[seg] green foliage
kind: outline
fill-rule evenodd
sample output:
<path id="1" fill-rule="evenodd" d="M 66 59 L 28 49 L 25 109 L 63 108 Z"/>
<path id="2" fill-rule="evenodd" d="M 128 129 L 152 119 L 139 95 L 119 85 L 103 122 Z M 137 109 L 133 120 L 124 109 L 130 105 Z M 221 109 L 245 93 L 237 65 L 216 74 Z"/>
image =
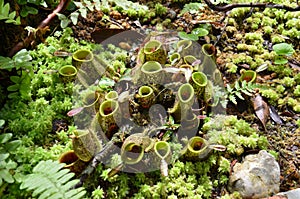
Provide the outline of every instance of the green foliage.
<path id="1" fill-rule="evenodd" d="M 31 57 L 29 52 L 25 49 L 23 49 L 21 50 L 13 56 L 13 58 L 4 57 L 0 56 L 0 69 L 3 69 L 10 70 L 14 68 L 18 70 L 18 69 L 23 68 L 21 69 L 26 69 L 30 70 L 32 65 L 31 60 L 32 62 L 32 57 Z"/>
<path id="2" fill-rule="evenodd" d="M 160 16 L 162 16 L 166 14 L 167 12 L 167 8 L 161 4 L 160 3 L 156 3 L 155 6 L 155 12 Z"/>
<path id="3" fill-rule="evenodd" d="M 294 53 L 294 49 L 293 49 L 292 45 L 285 43 L 278 43 L 280 44 L 276 44 L 273 46 L 273 50 L 275 51 L 277 55 L 281 55 L 290 56 Z"/>
<path id="4" fill-rule="evenodd" d="M 203 3 L 199 3 L 193 2 L 191 3 L 185 4 L 183 8 L 180 13 L 180 15 L 184 14 L 184 13 L 188 12 L 192 14 L 194 14 L 198 12 L 200 11 L 198 10 L 204 10 L 204 5 Z"/>
<path id="5" fill-rule="evenodd" d="M 268 146 L 268 142 L 266 137 L 257 135 L 257 131 L 250 127 L 250 124 L 243 120 L 239 120 L 234 116 L 225 116 L 219 115 L 214 118 L 212 118 L 209 122 L 205 123 L 202 130 L 207 133 L 210 142 L 219 144 L 223 145 L 227 147 L 227 152 L 230 154 L 240 155 L 244 152 L 244 148 L 248 148 L 255 149 L 255 148 L 264 149 Z M 222 164 L 227 165 L 226 160 L 225 162 L 221 161 Z"/>
<path id="6" fill-rule="evenodd" d="M 77 9 L 71 13 L 68 17 L 63 14 L 59 13 L 56 13 L 59 19 L 61 20 L 60 25 L 62 28 L 66 28 L 72 21 L 73 26 L 77 24 L 79 15 L 83 17 L 83 18 L 87 18 L 87 14 L 88 12 L 92 12 L 96 10 L 99 11 L 101 8 L 101 6 L 105 6 L 107 2 L 108 1 L 103 1 L 103 3 L 98 0 L 92 0 L 94 1 L 86 0 L 83 0 L 79 1 L 73 1 L 73 2 Z"/>
<path id="7" fill-rule="evenodd" d="M 244 94 L 248 96 L 252 96 L 254 94 L 255 90 L 255 88 L 257 88 L 256 84 L 253 84 L 249 82 L 243 81 L 242 81 L 241 85 L 237 80 L 234 84 L 234 85 L 232 88 L 228 83 L 226 86 L 227 93 L 227 97 L 232 103 L 237 104 L 236 97 L 237 97 L 242 100 L 246 100 L 245 99 L 243 96 L 243 94 Z"/>
<path id="8" fill-rule="evenodd" d="M 32 57 L 29 52 L 25 49 L 23 49 L 13 56 L 13 58 L 4 57 L 0 56 L 0 69 L 12 71 L 10 70 L 14 69 L 18 70 L 18 74 L 21 76 L 11 76 L 10 79 L 14 84 L 9 86 L 7 89 L 10 93 L 11 92 L 8 96 L 10 98 L 14 98 L 20 94 L 23 99 L 28 99 L 30 96 L 30 82 L 33 75 L 32 64 Z"/>
<path id="9" fill-rule="evenodd" d="M 75 42 L 71 35 L 71 29 L 67 28 L 62 32 L 56 32 L 57 37 L 53 36 L 47 38 L 46 43 L 39 44 L 36 50 L 32 51 L 23 51 L 14 56 L 12 59 L 6 59 L 5 68 L 13 66 L 18 67 L 17 74 L 20 76 L 11 76 L 10 80 L 14 83 L 7 88 L 10 92 L 9 99 L 0 111 L 1 116 L 8 122 L 7 128 L 16 136 L 27 136 L 37 144 L 39 144 L 50 141 L 49 134 L 52 130 L 52 121 L 55 119 L 67 118 L 66 113 L 72 108 L 72 94 L 76 87 L 71 83 L 65 84 L 61 82 L 56 72 L 60 66 L 64 65 L 71 64 L 73 58 L 69 57 L 65 58 L 53 56 L 56 49 L 64 49 L 73 52 L 85 45 L 87 49 L 91 49 L 92 47 L 83 42 L 80 44 Z"/>
<path id="10" fill-rule="evenodd" d="M 13 160 L 11 158 L 11 153 L 13 152 L 20 146 L 21 142 L 22 141 L 18 140 L 9 141 L 12 137 L 12 133 L 4 133 L 0 135 L 0 186 L 2 186 L 4 182 L 9 183 L 14 183 L 15 180 L 13 176 L 13 172 L 11 172 L 17 168 L 17 163 Z M 1 127 L 3 125 L 4 125 L 4 120 L 0 120 L 2 124 L 2 125 L 0 124 L 0 129 Z"/>
<path id="11" fill-rule="evenodd" d="M 273 47 L 273 49 L 277 55 L 275 58 L 274 63 L 277 64 L 284 64 L 288 62 L 288 60 L 284 57 L 286 56 L 290 56 L 295 52 L 292 46 L 292 45 L 285 43 L 278 43 L 280 44 L 275 44 Z"/>
<path id="12" fill-rule="evenodd" d="M 38 14 L 38 9 L 35 7 L 43 7 L 51 9 L 52 9 L 60 2 L 57 0 L 29 0 L 31 1 L 23 0 L 17 0 L 17 2 L 21 9 L 20 15 L 23 17 L 27 17 L 29 14 L 33 14 L 34 15 Z"/>
<path id="13" fill-rule="evenodd" d="M 5 20 L 5 23 L 12 23 L 16 25 L 20 25 L 21 24 L 20 17 L 19 15 L 16 19 L 16 11 L 14 11 L 10 13 L 9 14 L 10 8 L 10 4 L 8 3 L 7 2 L 4 6 L 4 0 L 0 0 L 0 20 Z"/>
<path id="14" fill-rule="evenodd" d="M 75 174 L 74 173 L 70 173 L 68 169 L 63 169 L 65 164 L 61 164 L 57 162 L 50 160 L 46 161 L 42 161 L 33 168 L 33 173 L 26 176 L 21 185 L 20 189 L 26 189 L 30 191 L 33 191 L 32 196 L 35 197 L 39 196 L 39 199 L 45 198 L 62 199 L 68 198 L 77 199 L 82 198 L 86 193 L 85 188 L 71 189 L 79 180 L 72 180 Z"/>
<path id="15" fill-rule="evenodd" d="M 195 41 L 199 40 L 199 37 L 202 37 L 208 35 L 209 33 L 210 26 L 204 24 L 199 27 L 192 30 L 190 34 L 187 33 L 182 31 L 180 32 L 178 32 L 178 36 L 182 39 L 190 40 Z"/>

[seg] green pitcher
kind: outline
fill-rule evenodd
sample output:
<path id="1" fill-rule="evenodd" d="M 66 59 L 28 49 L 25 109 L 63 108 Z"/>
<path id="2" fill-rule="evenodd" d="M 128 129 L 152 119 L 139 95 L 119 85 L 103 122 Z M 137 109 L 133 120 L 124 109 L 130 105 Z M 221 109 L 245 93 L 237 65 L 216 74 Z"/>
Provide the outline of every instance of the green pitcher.
<path id="1" fill-rule="evenodd" d="M 122 116 L 120 111 L 119 104 L 117 101 L 113 100 L 105 100 L 105 101 L 101 103 L 98 114 L 98 120 L 102 129 L 102 130 L 106 135 L 109 140 L 113 135 L 113 134 L 117 132 L 119 128 L 118 124 L 120 124 L 122 119 Z"/>
<path id="2" fill-rule="evenodd" d="M 155 97 L 153 89 L 149 86 L 141 86 L 138 91 L 138 102 L 141 107 L 145 109 L 149 109 L 154 103 Z"/>
<path id="3" fill-rule="evenodd" d="M 207 76 L 202 72 L 194 72 L 191 77 L 190 82 L 190 83 L 194 89 L 195 91 L 195 95 L 199 98 L 203 97 L 203 96 L 205 89 L 206 86 L 208 81 L 207 78 Z"/>
<path id="4" fill-rule="evenodd" d="M 90 50 L 84 49 L 80 49 L 73 53 L 72 58 L 72 65 L 79 69 L 80 68 L 82 64 L 90 62 L 94 59 L 94 55 L 93 54 Z"/>
<path id="5" fill-rule="evenodd" d="M 62 81 L 62 82 L 66 83 L 75 81 L 77 74 L 77 70 L 74 66 L 70 65 L 64 65 L 66 66 L 62 66 L 59 70 L 59 76 Z"/>
<path id="6" fill-rule="evenodd" d="M 162 43 L 160 41 L 156 40 L 149 40 L 145 45 L 143 49 L 145 56 L 145 61 L 156 61 L 160 63 L 161 64 L 165 64 L 167 60 L 167 54 L 164 48 Z"/>

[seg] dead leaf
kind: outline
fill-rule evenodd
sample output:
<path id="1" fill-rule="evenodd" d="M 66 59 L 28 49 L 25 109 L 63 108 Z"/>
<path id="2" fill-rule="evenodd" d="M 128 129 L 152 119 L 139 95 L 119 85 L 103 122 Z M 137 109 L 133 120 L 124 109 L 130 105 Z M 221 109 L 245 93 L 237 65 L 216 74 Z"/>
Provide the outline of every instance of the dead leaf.
<path id="1" fill-rule="evenodd" d="M 84 107 L 81 107 L 77 108 L 71 110 L 66 114 L 70 117 L 71 117 L 78 114 L 79 113 L 84 109 Z"/>
<path id="2" fill-rule="evenodd" d="M 270 115 L 269 107 L 268 105 L 263 99 L 260 94 L 256 94 L 255 96 L 251 98 L 252 105 L 255 111 L 255 113 L 258 118 L 261 122 L 265 130 L 266 130 L 266 123 Z"/>
<path id="3" fill-rule="evenodd" d="M 282 124 L 283 124 L 282 120 L 278 114 L 273 106 L 270 106 L 269 109 L 271 119 L 276 123 L 281 125 Z"/>

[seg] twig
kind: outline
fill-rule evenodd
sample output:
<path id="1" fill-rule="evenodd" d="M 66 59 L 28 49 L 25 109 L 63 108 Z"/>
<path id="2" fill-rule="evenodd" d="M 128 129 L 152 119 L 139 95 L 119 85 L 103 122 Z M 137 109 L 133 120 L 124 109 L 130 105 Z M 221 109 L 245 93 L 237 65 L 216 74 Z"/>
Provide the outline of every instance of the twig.
<path id="1" fill-rule="evenodd" d="M 222 6 L 219 6 L 214 4 L 209 0 L 204 0 L 204 1 L 210 9 L 217 11 L 224 12 L 231 10 L 235 8 L 248 7 L 266 8 L 270 8 L 283 9 L 289 11 L 300 11 L 300 6 L 295 7 L 295 8 L 284 5 L 279 4 L 267 3 L 246 3 L 230 4 Z"/>
<path id="2" fill-rule="evenodd" d="M 46 19 L 43 20 L 37 28 L 36 30 L 42 35 L 45 34 L 46 31 L 45 30 L 51 21 L 55 18 L 57 13 L 63 12 L 67 7 L 71 0 L 61 0 L 57 7 L 56 8 L 52 13 L 48 15 Z M 28 46 L 33 42 L 35 41 L 36 35 L 34 32 L 30 32 L 27 38 L 15 45 L 11 50 L 8 55 L 10 57 L 14 56 L 17 52 L 24 48 Z"/>

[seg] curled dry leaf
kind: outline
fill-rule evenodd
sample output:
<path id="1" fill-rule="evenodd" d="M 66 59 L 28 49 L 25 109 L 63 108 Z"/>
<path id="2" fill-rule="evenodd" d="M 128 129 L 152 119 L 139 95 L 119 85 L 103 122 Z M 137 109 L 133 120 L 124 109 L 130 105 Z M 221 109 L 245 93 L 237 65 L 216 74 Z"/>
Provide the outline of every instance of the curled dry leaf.
<path id="1" fill-rule="evenodd" d="M 71 117 L 78 114 L 79 113 L 84 109 L 84 107 L 81 107 L 77 108 L 71 110 L 66 114 L 70 117 Z"/>
<path id="2" fill-rule="evenodd" d="M 269 110 L 271 119 L 276 123 L 281 125 L 282 123 L 283 125 L 283 121 L 282 120 L 276 111 L 276 109 L 272 106 L 270 106 Z"/>
<path id="3" fill-rule="evenodd" d="M 265 130 L 266 130 L 266 123 L 270 115 L 269 107 L 268 105 L 263 99 L 260 94 L 256 94 L 255 96 L 251 98 L 252 105 L 254 109 L 256 116 L 258 117 L 262 124 Z"/>

